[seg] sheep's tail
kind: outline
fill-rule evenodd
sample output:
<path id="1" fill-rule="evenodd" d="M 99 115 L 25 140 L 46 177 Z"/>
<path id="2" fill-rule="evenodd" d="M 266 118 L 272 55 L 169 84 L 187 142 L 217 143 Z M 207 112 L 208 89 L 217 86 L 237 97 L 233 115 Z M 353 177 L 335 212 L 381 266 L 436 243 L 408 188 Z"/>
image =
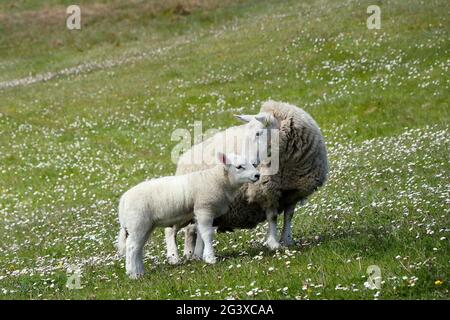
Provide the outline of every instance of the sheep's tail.
<path id="1" fill-rule="evenodd" d="M 121 256 L 125 256 L 126 252 L 126 240 L 128 236 L 128 233 L 125 227 L 122 223 L 119 224 L 121 224 L 117 239 L 117 246 L 118 254 Z M 123 201 L 121 198 L 119 206 L 119 221 L 121 220 L 121 216 L 124 212 L 123 211 Z"/>

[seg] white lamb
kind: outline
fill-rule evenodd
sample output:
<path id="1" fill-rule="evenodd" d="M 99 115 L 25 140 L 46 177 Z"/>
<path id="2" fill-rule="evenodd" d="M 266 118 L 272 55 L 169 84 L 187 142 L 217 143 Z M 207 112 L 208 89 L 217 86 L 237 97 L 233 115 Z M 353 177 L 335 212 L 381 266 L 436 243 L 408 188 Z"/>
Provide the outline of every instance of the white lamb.
<path id="1" fill-rule="evenodd" d="M 219 164 L 209 169 L 178 176 L 170 176 L 143 182 L 124 193 L 120 200 L 119 209 L 119 215 L 120 229 L 118 237 L 118 244 L 119 254 L 126 256 L 126 271 L 130 278 L 136 279 L 144 274 L 143 253 L 143 247 L 155 227 L 182 227 L 194 218 L 204 247 L 203 256 L 204 261 L 211 264 L 217 262 L 212 244 L 214 230 L 212 226 L 214 219 L 225 213 L 240 187 L 245 183 L 255 182 L 260 178 L 260 174 L 252 164 L 244 158 L 233 154 L 227 156 L 222 153 L 217 153 Z M 174 241 L 167 244 L 176 250 L 176 245 Z"/>

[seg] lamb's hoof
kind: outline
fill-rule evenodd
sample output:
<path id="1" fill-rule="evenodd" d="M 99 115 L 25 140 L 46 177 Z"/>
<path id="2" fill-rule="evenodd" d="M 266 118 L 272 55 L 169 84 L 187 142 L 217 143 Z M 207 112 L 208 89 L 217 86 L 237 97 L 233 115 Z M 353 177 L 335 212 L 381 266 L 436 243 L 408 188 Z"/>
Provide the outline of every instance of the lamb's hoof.
<path id="1" fill-rule="evenodd" d="M 136 280 L 142 277 L 143 277 L 144 273 L 143 272 L 141 273 L 128 273 L 129 278 L 133 280 Z"/>
<path id="2" fill-rule="evenodd" d="M 217 262 L 217 258 L 214 256 L 205 256 L 203 260 L 207 263 L 210 264 L 215 264 Z"/>
<path id="3" fill-rule="evenodd" d="M 286 247 L 290 247 L 294 245 L 294 240 L 293 242 L 292 238 L 284 238 L 286 239 L 281 239 L 280 242 L 282 246 Z"/>
<path id="4" fill-rule="evenodd" d="M 168 263 L 172 265 L 176 265 L 179 264 L 180 261 L 178 257 L 174 256 L 169 256 L 168 258 L 167 256 Z"/>
<path id="5" fill-rule="evenodd" d="M 274 239 L 269 239 L 268 241 L 267 239 L 266 246 L 272 251 L 274 251 L 280 249 L 281 247 L 280 243 Z"/>

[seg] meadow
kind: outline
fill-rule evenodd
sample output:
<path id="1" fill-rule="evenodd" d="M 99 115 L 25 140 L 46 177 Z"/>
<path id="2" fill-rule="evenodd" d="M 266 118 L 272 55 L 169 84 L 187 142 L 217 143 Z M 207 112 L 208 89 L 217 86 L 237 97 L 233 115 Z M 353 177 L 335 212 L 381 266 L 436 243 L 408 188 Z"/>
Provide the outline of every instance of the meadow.
<path id="1" fill-rule="evenodd" d="M 0 299 L 449 299 L 450 271 L 450 156 L 449 105 L 450 25 L 447 1 L 263 0 L 95 1 L 80 1 L 82 30 L 67 30 L 65 8 L 72 3 L 66 0 L 33 1 L 7 0 L 0 2 L 0 254 Z M 237 125 L 233 113 L 256 113 L 265 99 L 286 101 L 304 109 L 312 115 L 322 129 L 328 149 L 330 168 L 328 183 L 297 209 L 293 222 L 294 246 L 271 252 L 263 246 L 266 224 L 248 230 L 216 235 L 215 242 L 219 262 L 214 267 L 192 260 L 173 267 L 166 262 L 163 230 L 157 230 L 145 248 L 146 276 L 137 282 L 126 278 L 123 260 L 116 255 L 114 243 L 118 230 L 117 210 L 119 195 L 140 181 L 175 173 L 175 164 L 170 161 L 171 151 L 177 143 L 170 138 L 175 128 L 193 128 L 194 121 L 202 121 L 204 130 Z M 367 6 L 375 4 L 381 7 L 381 29 L 367 29 Z M 367 288 L 367 267 L 377 265 L 383 278 L 379 289 Z M 74 269 L 80 270 L 80 287 L 71 289 L 65 286 Z"/>

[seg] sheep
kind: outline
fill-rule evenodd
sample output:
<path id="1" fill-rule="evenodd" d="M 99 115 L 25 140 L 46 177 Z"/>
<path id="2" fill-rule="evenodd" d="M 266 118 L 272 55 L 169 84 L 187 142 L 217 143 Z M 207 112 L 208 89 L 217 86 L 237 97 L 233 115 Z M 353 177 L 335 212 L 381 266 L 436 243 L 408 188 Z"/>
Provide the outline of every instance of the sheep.
<path id="1" fill-rule="evenodd" d="M 328 164 L 326 148 L 320 129 L 310 115 L 303 110 L 293 105 L 286 103 L 269 100 L 263 103 L 260 112 L 274 117 L 278 123 L 279 129 L 279 144 L 277 154 L 273 153 L 272 157 L 279 157 L 279 171 L 275 174 L 266 174 L 270 167 L 270 159 L 261 163 L 258 167 L 262 176 L 258 182 L 252 185 L 247 184 L 242 186 L 226 214 L 215 219 L 214 224 L 220 232 L 231 231 L 235 229 L 251 229 L 265 220 L 269 221 L 265 244 L 272 250 L 280 249 L 280 243 L 290 247 L 293 243 L 291 227 L 291 222 L 297 203 L 301 204 L 314 192 L 326 182 L 328 171 Z M 196 237 L 194 225 L 190 225 L 185 228 L 185 242 L 184 255 L 188 258 L 201 256 L 202 248 L 196 245 Z M 277 217 L 280 212 L 284 212 L 283 228 L 280 241 L 278 241 L 276 225 Z M 193 169 L 179 162 L 176 174 L 183 174 Z M 197 170 L 205 167 L 197 166 Z"/>
<path id="2" fill-rule="evenodd" d="M 266 157 L 269 144 L 267 130 L 279 128 L 279 122 L 271 113 L 261 113 L 256 115 L 235 115 L 236 118 L 245 123 L 244 125 L 235 126 L 219 132 L 188 150 L 178 159 L 176 175 L 202 170 L 210 167 L 215 164 L 215 156 L 218 151 L 227 153 L 229 149 L 232 153 L 243 155 L 252 163 L 256 166 L 260 163 L 262 157 Z"/>
<path id="3" fill-rule="evenodd" d="M 124 193 L 120 199 L 119 208 L 119 214 L 120 229 L 117 242 L 119 254 L 126 257 L 126 272 L 133 280 L 144 274 L 143 253 L 143 246 L 155 228 L 173 226 L 177 228 L 184 226 L 194 218 L 200 235 L 198 239 L 199 245 L 204 246 L 203 258 L 206 263 L 213 264 L 216 260 L 212 243 L 214 230 L 212 226 L 213 220 L 226 212 L 240 187 L 245 183 L 256 182 L 260 177 L 258 170 L 246 159 L 235 154 L 226 155 L 219 152 L 217 156 L 219 163 L 212 168 L 178 176 L 168 176 L 143 182 Z M 176 243 L 172 241 L 169 245 L 176 248 Z"/>

